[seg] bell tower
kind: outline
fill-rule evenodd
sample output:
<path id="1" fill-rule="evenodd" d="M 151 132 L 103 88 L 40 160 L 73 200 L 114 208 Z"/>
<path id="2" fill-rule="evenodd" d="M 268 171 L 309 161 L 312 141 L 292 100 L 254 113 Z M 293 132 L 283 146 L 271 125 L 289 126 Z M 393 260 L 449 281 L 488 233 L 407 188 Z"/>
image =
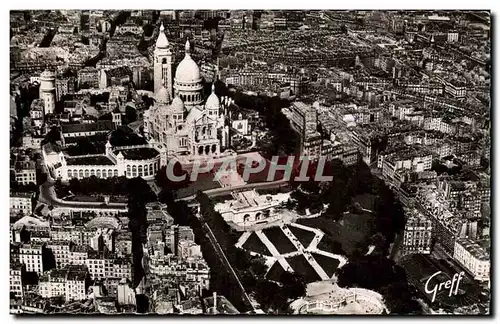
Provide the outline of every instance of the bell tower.
<path id="1" fill-rule="evenodd" d="M 163 22 L 160 27 L 160 32 L 156 44 L 154 52 L 154 94 L 163 86 L 167 89 L 171 99 L 173 97 L 172 84 L 172 53 L 170 49 L 169 43 L 166 36 L 164 30 Z"/>

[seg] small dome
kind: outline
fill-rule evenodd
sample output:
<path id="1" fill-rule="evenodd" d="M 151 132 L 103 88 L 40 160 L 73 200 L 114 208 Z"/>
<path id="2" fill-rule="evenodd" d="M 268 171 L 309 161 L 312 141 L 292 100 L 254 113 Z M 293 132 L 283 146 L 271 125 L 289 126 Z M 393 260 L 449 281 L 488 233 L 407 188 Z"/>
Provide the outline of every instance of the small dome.
<path id="1" fill-rule="evenodd" d="M 191 83 L 200 82 L 201 80 L 200 70 L 198 66 L 195 61 L 191 58 L 190 53 L 190 49 L 189 40 L 186 43 L 186 51 L 184 59 L 180 63 L 176 69 L 175 80 L 180 83 Z"/>
<path id="2" fill-rule="evenodd" d="M 212 83 L 212 92 L 208 98 L 207 99 L 205 106 L 208 109 L 219 109 L 220 107 L 220 103 L 219 99 L 215 93 L 215 87 Z"/>
<path id="3" fill-rule="evenodd" d="M 163 86 L 155 93 L 154 98 L 158 103 L 167 104 L 170 102 L 170 96 L 168 90 Z"/>
<path id="4" fill-rule="evenodd" d="M 176 96 L 173 100 L 171 104 L 171 108 L 172 112 L 177 113 L 183 113 L 185 108 L 184 104 L 182 100 L 179 96 Z"/>
<path id="5" fill-rule="evenodd" d="M 158 38 L 156 42 L 156 48 L 167 48 L 169 45 L 169 43 L 166 36 L 164 32 L 164 29 L 163 22 L 160 27 L 160 32 Z"/>

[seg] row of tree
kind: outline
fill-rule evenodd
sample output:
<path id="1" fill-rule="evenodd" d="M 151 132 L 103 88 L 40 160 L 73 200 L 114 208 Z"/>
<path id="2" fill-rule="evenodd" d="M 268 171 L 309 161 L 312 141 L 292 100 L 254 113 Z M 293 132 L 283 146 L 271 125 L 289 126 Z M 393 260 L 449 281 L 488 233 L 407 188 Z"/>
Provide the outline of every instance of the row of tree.
<path id="1" fill-rule="evenodd" d="M 282 99 L 277 96 L 271 97 L 263 95 L 253 96 L 245 94 L 239 91 L 233 92 L 229 91 L 227 86 L 222 82 L 216 82 L 216 94 L 220 96 L 231 96 L 235 103 L 239 107 L 259 112 L 263 118 L 266 126 L 270 131 L 274 139 L 267 142 L 265 147 L 261 147 L 265 157 L 289 155 L 294 155 L 297 149 L 297 145 L 299 142 L 299 138 L 295 131 L 291 128 L 289 119 L 281 112 L 282 109 L 290 106 L 290 102 L 286 99 Z"/>
<path id="2" fill-rule="evenodd" d="M 138 136 L 133 130 L 126 126 L 119 126 L 116 130 L 112 132 L 109 140 L 112 147 L 119 146 L 142 145 L 146 144 L 146 140 L 142 137 Z"/>
<path id="3" fill-rule="evenodd" d="M 127 195 L 129 190 L 128 185 L 129 181 L 125 176 L 105 178 L 98 178 L 95 176 L 89 176 L 91 177 L 79 179 L 75 178 L 70 179 L 68 185 L 64 185 L 60 180 L 56 180 L 55 185 L 55 189 L 58 197 L 67 196 L 70 192 L 74 194 L 89 195 L 99 194 L 112 196 Z"/>
<path id="4" fill-rule="evenodd" d="M 157 200 L 156 196 L 144 179 L 137 177 L 128 180 L 126 184 L 128 200 L 128 215 L 129 220 L 128 227 L 132 235 L 132 280 L 134 289 L 138 287 L 145 275 L 145 271 L 143 267 L 143 245 L 147 243 L 147 213 L 146 204 Z M 137 313 L 147 313 L 149 310 L 149 301 L 147 296 L 143 294 L 136 295 L 137 309 Z"/>

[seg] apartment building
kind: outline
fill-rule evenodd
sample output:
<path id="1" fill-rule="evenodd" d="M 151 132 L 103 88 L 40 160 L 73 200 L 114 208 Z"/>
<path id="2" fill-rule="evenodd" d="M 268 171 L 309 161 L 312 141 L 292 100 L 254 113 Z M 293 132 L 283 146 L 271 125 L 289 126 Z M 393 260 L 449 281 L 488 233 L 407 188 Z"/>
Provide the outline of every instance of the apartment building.
<path id="1" fill-rule="evenodd" d="M 59 269 L 66 267 L 66 265 L 70 264 L 71 256 L 71 241 L 52 241 L 47 243 L 46 247 L 51 253 L 54 258 L 56 268 Z"/>
<path id="2" fill-rule="evenodd" d="M 10 284 L 9 288 L 11 293 L 13 293 L 16 298 L 23 298 L 23 293 L 22 274 L 24 269 L 23 265 L 19 263 L 15 263 L 11 262 L 10 265 Z"/>
<path id="3" fill-rule="evenodd" d="M 455 247 L 453 256 L 455 260 L 463 266 L 467 271 L 473 275 L 476 280 L 483 281 L 490 281 L 490 254 L 488 250 L 489 244 L 489 240 L 475 241 L 468 238 L 459 238 L 455 243 Z"/>
<path id="4" fill-rule="evenodd" d="M 36 184 L 36 165 L 34 161 L 18 161 L 13 168 L 10 169 L 13 174 L 14 178 L 18 184 L 27 185 L 31 183 Z"/>
<path id="5" fill-rule="evenodd" d="M 87 288 L 88 284 L 87 279 L 87 271 L 86 267 L 70 265 L 62 269 L 53 269 L 40 277 L 39 284 L 39 294 L 45 298 L 62 297 L 66 302 L 82 300 L 86 299 Z"/>
<path id="6" fill-rule="evenodd" d="M 34 195 L 34 193 L 11 193 L 10 196 L 10 213 L 12 214 L 16 214 L 20 213 L 24 215 L 28 215 L 32 214 L 33 207 L 32 202 Z"/>
<path id="7" fill-rule="evenodd" d="M 25 265 L 27 272 L 35 272 L 39 274 L 43 273 L 42 252 L 44 248 L 43 244 L 37 243 L 32 243 L 30 244 L 22 244 L 19 248 L 19 262 Z"/>
<path id="8" fill-rule="evenodd" d="M 406 209 L 405 213 L 407 217 L 407 221 L 405 226 L 404 233 L 403 244 L 401 252 L 401 256 L 413 253 L 430 254 L 432 233 L 432 221 L 418 210 L 419 209 Z"/>

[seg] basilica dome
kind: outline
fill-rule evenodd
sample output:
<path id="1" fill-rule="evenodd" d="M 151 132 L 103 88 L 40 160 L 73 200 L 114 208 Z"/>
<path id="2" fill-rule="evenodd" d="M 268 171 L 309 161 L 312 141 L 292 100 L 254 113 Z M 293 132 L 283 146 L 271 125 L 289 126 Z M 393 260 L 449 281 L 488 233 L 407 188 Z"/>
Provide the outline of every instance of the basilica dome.
<path id="1" fill-rule="evenodd" d="M 207 99 L 205 106 L 208 109 L 219 109 L 220 107 L 220 103 L 219 99 L 215 93 L 215 87 L 212 83 L 212 92 L 208 98 Z"/>
<path id="2" fill-rule="evenodd" d="M 175 81 L 182 84 L 187 83 L 187 84 L 192 83 L 197 83 L 201 81 L 200 69 L 199 68 L 195 61 L 191 58 L 190 53 L 190 49 L 189 40 L 186 43 L 186 51 L 184 59 L 181 61 L 176 70 L 175 77 Z"/>

